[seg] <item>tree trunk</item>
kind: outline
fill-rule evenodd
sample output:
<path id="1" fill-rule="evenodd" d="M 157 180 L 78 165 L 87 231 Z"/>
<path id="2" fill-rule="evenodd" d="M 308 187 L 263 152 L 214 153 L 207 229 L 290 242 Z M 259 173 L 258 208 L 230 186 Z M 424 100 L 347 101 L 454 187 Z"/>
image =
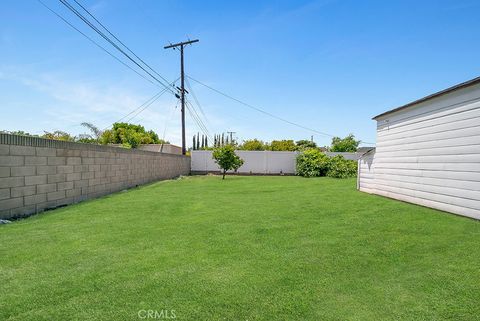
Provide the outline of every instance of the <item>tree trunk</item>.
<path id="1" fill-rule="evenodd" d="M 224 168 L 223 172 L 223 176 L 222 179 L 225 179 L 225 175 L 226 171 Z"/>

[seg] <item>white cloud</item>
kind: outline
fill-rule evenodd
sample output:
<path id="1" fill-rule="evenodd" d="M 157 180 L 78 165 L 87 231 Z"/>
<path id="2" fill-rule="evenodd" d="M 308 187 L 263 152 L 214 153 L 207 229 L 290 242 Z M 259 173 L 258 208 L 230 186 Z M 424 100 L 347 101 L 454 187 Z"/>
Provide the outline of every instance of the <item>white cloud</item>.
<path id="1" fill-rule="evenodd" d="M 99 81 L 91 80 L 73 80 L 69 77 L 58 72 L 40 72 L 20 70 L 18 68 L 0 66 L 0 78 L 9 81 L 13 81 L 27 87 L 26 94 L 14 102 L 26 106 L 38 106 L 36 117 L 37 131 L 44 131 L 63 130 L 76 135 L 88 131 L 79 124 L 83 122 L 90 122 L 102 129 L 110 125 L 141 105 L 161 89 L 154 90 L 146 93 L 140 94 L 125 86 L 119 85 L 106 85 Z M 130 122 L 141 124 L 148 130 L 152 129 L 162 138 L 165 131 L 165 138 L 176 145 L 181 143 L 180 107 L 174 108 L 178 101 L 166 92 L 163 96 L 138 115 L 133 118 Z M 241 113 L 225 112 L 225 105 L 209 104 L 201 101 L 208 120 L 204 120 L 211 134 L 231 130 L 243 133 L 249 132 L 249 128 L 245 128 L 240 124 L 249 123 L 249 118 Z M 191 137 L 200 131 L 187 110 L 186 117 L 187 145 L 190 145 Z M 28 94 L 32 91 L 40 94 L 41 101 L 37 101 L 38 97 L 34 94 Z M 194 84 L 194 89 L 202 94 L 201 88 Z M 134 113 L 122 120 L 127 122 Z M 193 97 L 189 99 L 194 103 Z"/>

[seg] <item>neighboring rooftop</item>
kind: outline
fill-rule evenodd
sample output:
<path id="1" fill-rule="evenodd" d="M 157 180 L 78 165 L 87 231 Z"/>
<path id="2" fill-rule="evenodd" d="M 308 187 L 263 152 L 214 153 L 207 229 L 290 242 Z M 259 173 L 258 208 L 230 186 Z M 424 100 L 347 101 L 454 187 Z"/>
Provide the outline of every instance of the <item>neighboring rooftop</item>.
<path id="1" fill-rule="evenodd" d="M 467 81 L 448 88 L 427 96 L 404 105 L 385 112 L 378 115 L 371 119 L 375 120 L 380 117 L 412 106 L 419 103 L 429 100 L 456 90 L 480 83 L 480 76 L 475 78 Z"/>

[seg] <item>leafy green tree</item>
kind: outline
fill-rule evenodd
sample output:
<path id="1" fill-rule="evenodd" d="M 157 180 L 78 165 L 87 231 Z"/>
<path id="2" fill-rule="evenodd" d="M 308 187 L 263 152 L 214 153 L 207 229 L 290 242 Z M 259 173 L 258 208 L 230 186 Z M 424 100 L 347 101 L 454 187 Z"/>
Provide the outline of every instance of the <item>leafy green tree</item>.
<path id="1" fill-rule="evenodd" d="M 57 131 L 51 132 L 49 132 L 45 131 L 43 135 L 40 137 L 48 139 L 66 141 L 73 142 L 76 140 L 74 136 L 72 136 L 66 132 L 58 130 Z"/>
<path id="2" fill-rule="evenodd" d="M 293 140 L 274 140 L 270 143 L 269 150 L 276 151 L 294 151 L 297 149 Z"/>
<path id="3" fill-rule="evenodd" d="M 166 142 L 160 139 L 156 133 L 151 130 L 147 132 L 144 127 L 140 125 L 131 124 L 127 123 L 113 123 L 112 129 L 103 131 L 101 135 L 99 141 L 103 144 L 121 144 L 127 148 L 135 148 L 141 144 L 161 144 Z"/>
<path id="4" fill-rule="evenodd" d="M 257 139 L 250 139 L 252 140 L 247 140 L 243 142 L 243 143 L 240 147 L 240 149 L 244 150 L 255 151 L 261 151 L 266 149 L 264 142 Z"/>
<path id="5" fill-rule="evenodd" d="M 311 148 L 317 148 L 317 146 L 315 142 L 308 140 L 298 140 L 300 141 L 296 141 L 296 150 L 302 151 Z"/>
<path id="6" fill-rule="evenodd" d="M 196 148 L 196 138 L 194 134 L 193 138 L 193 142 L 192 149 L 195 150 Z"/>
<path id="7" fill-rule="evenodd" d="M 237 155 L 235 153 L 235 148 L 231 145 L 226 145 L 221 147 L 214 149 L 213 154 L 213 158 L 223 171 L 222 179 L 226 178 L 225 177 L 226 171 L 231 170 L 236 170 L 243 165 L 244 161 Z"/>
<path id="8" fill-rule="evenodd" d="M 342 138 L 338 137 L 334 137 L 331 144 L 330 151 L 335 152 L 356 152 L 361 141 L 359 140 L 355 140 L 355 135 L 351 134 L 346 137 L 342 139 Z"/>

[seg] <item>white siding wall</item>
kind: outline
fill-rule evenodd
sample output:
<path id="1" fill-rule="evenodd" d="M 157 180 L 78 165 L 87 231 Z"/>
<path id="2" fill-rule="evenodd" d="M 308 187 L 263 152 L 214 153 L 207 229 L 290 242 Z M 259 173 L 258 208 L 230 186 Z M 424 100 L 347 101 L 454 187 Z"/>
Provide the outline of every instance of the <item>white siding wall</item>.
<path id="1" fill-rule="evenodd" d="M 359 190 L 381 195 L 475 218 L 480 219 L 480 85 L 474 85 L 430 100 L 400 111 L 385 115 L 377 120 L 377 144 L 375 154 L 368 154 L 359 161 Z"/>

